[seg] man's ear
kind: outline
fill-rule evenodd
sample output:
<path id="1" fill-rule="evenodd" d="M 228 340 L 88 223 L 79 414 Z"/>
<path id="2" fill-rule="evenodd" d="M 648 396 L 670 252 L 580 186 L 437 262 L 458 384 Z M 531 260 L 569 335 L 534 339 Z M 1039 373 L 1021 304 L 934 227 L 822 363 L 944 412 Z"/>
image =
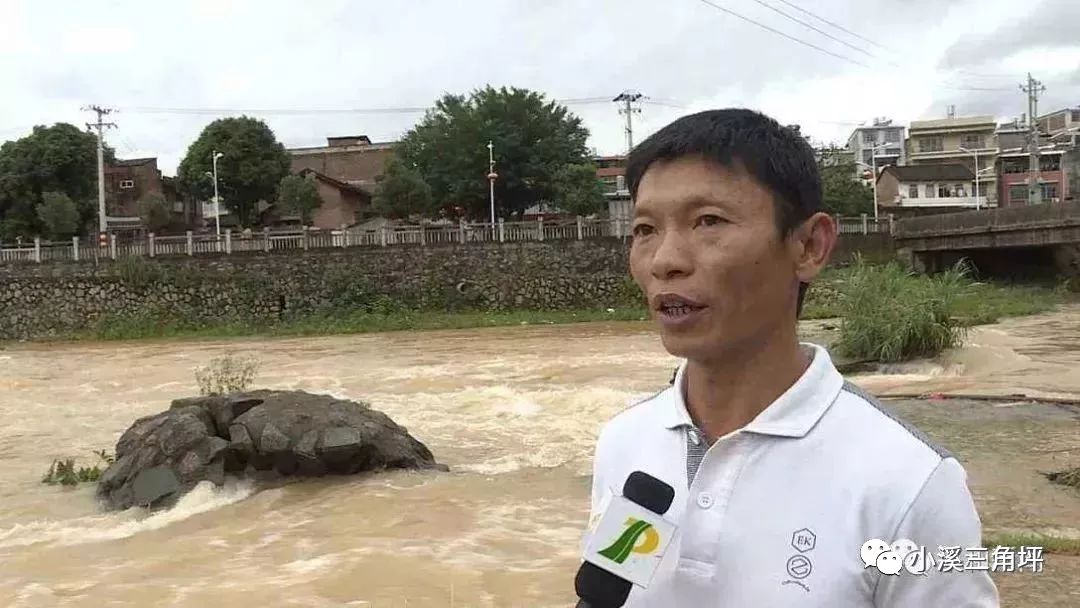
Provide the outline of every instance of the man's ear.
<path id="1" fill-rule="evenodd" d="M 797 279 L 802 283 L 809 283 L 822 271 L 829 261 L 838 239 L 838 228 L 833 218 L 825 212 L 818 212 L 807 219 L 796 228 L 789 237 L 789 245 L 793 254 Z"/>

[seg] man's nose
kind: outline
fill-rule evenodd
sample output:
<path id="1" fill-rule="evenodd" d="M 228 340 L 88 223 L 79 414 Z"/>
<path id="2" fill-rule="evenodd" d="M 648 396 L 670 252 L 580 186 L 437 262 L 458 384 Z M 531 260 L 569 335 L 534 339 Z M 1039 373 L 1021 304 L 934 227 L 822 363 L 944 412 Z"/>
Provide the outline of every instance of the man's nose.
<path id="1" fill-rule="evenodd" d="M 660 235 L 661 240 L 652 257 L 651 274 L 658 279 L 667 279 L 674 276 L 689 274 L 692 267 L 692 262 L 686 236 L 676 231 L 666 231 Z"/>

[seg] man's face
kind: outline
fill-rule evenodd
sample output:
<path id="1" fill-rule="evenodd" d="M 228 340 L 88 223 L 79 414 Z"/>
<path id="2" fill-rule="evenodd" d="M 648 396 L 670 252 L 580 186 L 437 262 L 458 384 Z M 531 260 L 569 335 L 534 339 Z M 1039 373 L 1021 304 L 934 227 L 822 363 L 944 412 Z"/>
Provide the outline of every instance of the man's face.
<path id="1" fill-rule="evenodd" d="M 793 325 L 798 286 L 795 255 L 780 236 L 772 192 L 738 165 L 730 168 L 693 156 L 650 164 L 639 185 L 635 202 L 630 267 L 634 279 L 646 295 L 654 319 L 659 322 L 663 344 L 670 354 L 698 361 L 708 361 L 735 354 L 785 325 Z"/>

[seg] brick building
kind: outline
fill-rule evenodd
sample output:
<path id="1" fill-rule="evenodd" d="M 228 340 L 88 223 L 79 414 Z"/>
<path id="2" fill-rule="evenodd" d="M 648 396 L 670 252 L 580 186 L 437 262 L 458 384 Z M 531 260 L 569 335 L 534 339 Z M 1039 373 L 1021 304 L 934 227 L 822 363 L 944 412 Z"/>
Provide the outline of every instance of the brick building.
<path id="1" fill-rule="evenodd" d="M 107 217 L 133 218 L 138 216 L 136 203 L 148 194 L 166 195 L 161 171 L 157 168 L 157 158 L 139 158 L 135 159 L 117 160 L 104 168 L 105 176 L 105 193 Z"/>
<path id="2" fill-rule="evenodd" d="M 366 135 L 328 137 L 326 146 L 296 148 L 289 149 L 292 172 L 316 181 L 324 205 L 313 215 L 313 226 L 321 228 L 339 228 L 342 224 L 351 225 L 362 221 L 371 215 L 371 199 L 374 193 L 377 177 L 382 173 L 386 163 L 393 153 L 396 142 L 372 142 Z"/>

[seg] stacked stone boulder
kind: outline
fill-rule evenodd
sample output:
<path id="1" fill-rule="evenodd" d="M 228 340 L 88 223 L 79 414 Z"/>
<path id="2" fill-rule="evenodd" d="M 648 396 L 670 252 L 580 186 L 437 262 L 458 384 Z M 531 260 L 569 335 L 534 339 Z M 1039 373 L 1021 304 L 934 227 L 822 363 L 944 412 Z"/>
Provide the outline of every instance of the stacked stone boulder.
<path id="1" fill-rule="evenodd" d="M 168 506 L 203 480 L 222 486 L 227 475 L 245 475 L 257 471 L 274 475 L 311 477 L 332 474 L 344 475 L 387 469 L 447 469 L 436 463 L 430 450 L 387 416 L 363 403 L 297 391 L 254 391 L 248 393 L 174 400 L 169 410 L 136 420 L 117 442 L 116 459 L 100 478 L 97 494 L 109 509 Z"/>

